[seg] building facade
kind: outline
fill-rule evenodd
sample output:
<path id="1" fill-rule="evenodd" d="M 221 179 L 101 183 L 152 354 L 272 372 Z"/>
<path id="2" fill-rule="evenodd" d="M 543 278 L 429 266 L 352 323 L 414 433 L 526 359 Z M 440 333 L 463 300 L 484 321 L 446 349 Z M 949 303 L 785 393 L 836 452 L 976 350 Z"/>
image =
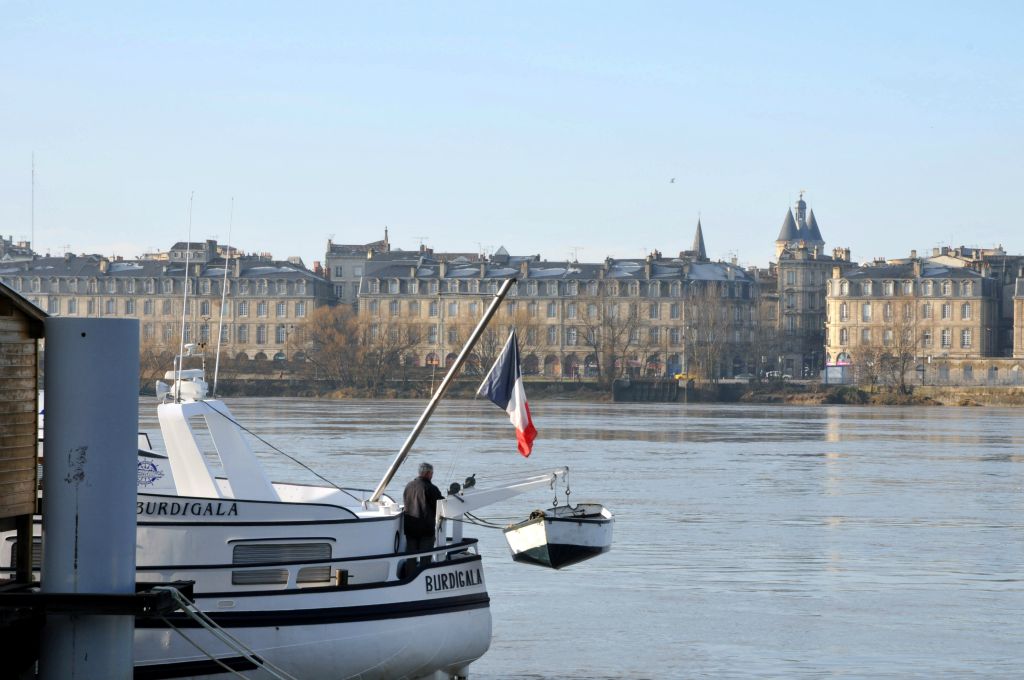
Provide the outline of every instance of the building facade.
<path id="1" fill-rule="evenodd" d="M 334 297 L 339 303 L 355 305 L 358 298 L 360 280 L 364 274 L 368 257 L 377 254 L 385 254 L 391 252 L 391 247 L 387 228 L 385 228 L 384 239 L 366 244 L 335 244 L 332 240 L 328 240 L 325 256 L 325 270 L 327 279 L 331 282 Z"/>
<path id="2" fill-rule="evenodd" d="M 969 267 L 953 267 L 927 259 L 894 263 L 880 262 L 845 270 L 837 265 L 827 287 L 826 359 L 831 363 L 850 366 L 857 381 L 871 381 L 871 372 L 879 366 L 882 357 L 905 357 L 914 360 L 905 362 L 923 382 L 927 376 L 934 382 L 974 382 L 972 361 L 997 356 L 996 334 L 998 318 L 997 281 Z"/>
<path id="3" fill-rule="evenodd" d="M 503 249 L 479 263 L 461 257 L 451 260 L 424 255 L 404 262 L 382 262 L 370 267 L 362 279 L 358 316 L 377 330 L 370 333 L 412 336 L 405 356 L 410 365 L 447 367 L 456 356 L 502 282 L 513 276 L 517 281 L 491 327 L 494 334 L 477 346 L 476 368 L 488 367 L 513 326 L 517 327 L 524 373 L 564 378 L 583 378 L 610 374 L 669 376 L 682 372 L 699 372 L 716 377 L 744 373 L 751 364 L 755 310 L 752 276 L 734 264 L 705 261 L 686 250 L 679 258 L 664 258 L 657 252 L 644 259 L 608 259 L 601 263 L 543 262 L 536 256 L 511 256 Z"/>
<path id="4" fill-rule="evenodd" d="M 177 353 L 178 340 L 206 344 L 208 353 L 216 348 L 219 328 L 221 352 L 235 359 L 290 359 L 289 337 L 302 330 L 302 322 L 314 308 L 333 302 L 331 286 L 326 280 L 296 263 L 255 256 L 223 258 L 215 240 L 202 243 L 177 243 L 163 259 L 113 260 L 97 255 L 66 255 L 0 265 L 0 280 L 52 316 L 138 318 L 142 343 Z M 226 285 L 227 289 L 223 316 L 220 302 Z"/>

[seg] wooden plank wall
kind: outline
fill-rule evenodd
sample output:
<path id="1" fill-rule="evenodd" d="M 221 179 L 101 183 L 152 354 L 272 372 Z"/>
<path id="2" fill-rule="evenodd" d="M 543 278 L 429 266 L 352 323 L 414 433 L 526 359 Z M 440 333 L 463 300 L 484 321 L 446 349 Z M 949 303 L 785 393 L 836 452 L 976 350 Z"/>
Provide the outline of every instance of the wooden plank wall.
<path id="1" fill-rule="evenodd" d="M 37 406 L 38 401 L 37 378 L 37 340 L 30 336 L 29 320 L 18 309 L 14 309 L 8 300 L 0 298 L 0 519 L 33 514 L 36 506 Z"/>

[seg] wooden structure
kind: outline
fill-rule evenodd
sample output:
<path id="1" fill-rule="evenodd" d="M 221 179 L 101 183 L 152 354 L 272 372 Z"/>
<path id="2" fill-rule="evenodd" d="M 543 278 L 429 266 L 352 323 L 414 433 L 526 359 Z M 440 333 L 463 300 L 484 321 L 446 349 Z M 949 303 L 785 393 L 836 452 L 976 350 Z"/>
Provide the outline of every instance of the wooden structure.
<path id="1" fill-rule="evenodd" d="M 7 286 L 0 284 L 0 530 L 18 529 L 17 580 L 21 582 L 32 580 L 32 517 L 36 510 L 37 486 L 38 393 L 40 340 L 43 336 L 45 313 Z"/>

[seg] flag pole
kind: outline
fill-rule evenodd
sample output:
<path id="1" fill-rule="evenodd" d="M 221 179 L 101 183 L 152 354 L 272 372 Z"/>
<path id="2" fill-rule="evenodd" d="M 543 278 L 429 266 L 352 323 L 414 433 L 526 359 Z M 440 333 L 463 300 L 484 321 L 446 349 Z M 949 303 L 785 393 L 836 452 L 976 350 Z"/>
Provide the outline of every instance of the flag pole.
<path id="1" fill-rule="evenodd" d="M 510 277 L 502 285 L 452 365 L 411 432 L 382 479 L 367 502 L 372 503 L 378 502 L 384 491 L 404 461 L 413 445 L 459 370 L 467 358 L 510 288 L 516 282 L 516 277 Z"/>

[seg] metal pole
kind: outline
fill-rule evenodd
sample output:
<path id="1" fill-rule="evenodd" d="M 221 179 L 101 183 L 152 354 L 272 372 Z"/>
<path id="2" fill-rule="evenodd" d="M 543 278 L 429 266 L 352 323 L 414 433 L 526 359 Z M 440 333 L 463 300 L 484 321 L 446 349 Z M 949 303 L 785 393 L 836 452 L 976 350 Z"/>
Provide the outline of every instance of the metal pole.
<path id="1" fill-rule="evenodd" d="M 368 502 L 377 502 L 407 456 L 409 451 L 421 432 L 452 381 L 455 375 L 470 353 L 508 291 L 517 279 L 513 277 L 506 280 L 499 290 L 440 385 L 379 484 L 378 484 Z"/>
<path id="2" fill-rule="evenodd" d="M 46 397 L 43 530 L 42 592 L 47 593 L 131 594 L 135 590 L 138 402 L 139 348 L 139 322 L 134 319 L 91 319 L 49 317 L 46 321 L 45 392 Z M 133 674 L 133 615 L 49 614 L 44 628 L 39 668 L 41 680 L 130 680 Z"/>

